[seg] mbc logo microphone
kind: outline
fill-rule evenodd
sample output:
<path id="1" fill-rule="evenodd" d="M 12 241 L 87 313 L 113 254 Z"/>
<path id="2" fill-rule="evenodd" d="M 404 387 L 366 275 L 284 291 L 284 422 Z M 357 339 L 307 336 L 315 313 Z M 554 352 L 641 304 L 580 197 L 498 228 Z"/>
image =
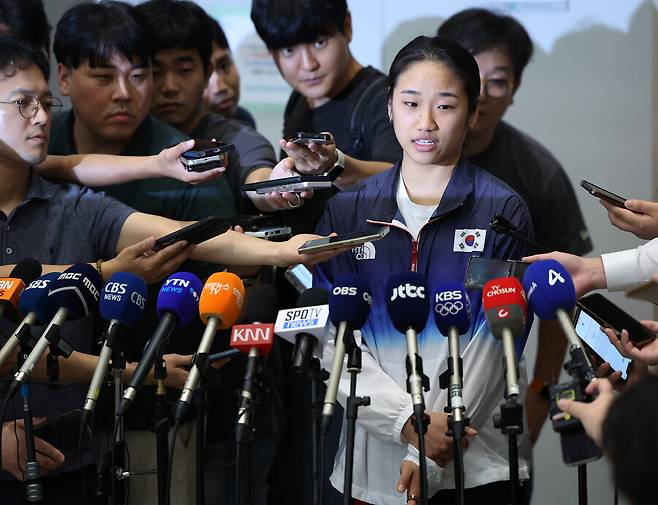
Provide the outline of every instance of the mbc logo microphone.
<path id="1" fill-rule="evenodd" d="M 416 298 L 425 299 L 425 290 L 424 286 L 418 286 L 408 283 L 400 285 L 393 289 L 392 295 L 390 301 L 392 302 L 399 298 L 403 299 L 408 298 Z"/>

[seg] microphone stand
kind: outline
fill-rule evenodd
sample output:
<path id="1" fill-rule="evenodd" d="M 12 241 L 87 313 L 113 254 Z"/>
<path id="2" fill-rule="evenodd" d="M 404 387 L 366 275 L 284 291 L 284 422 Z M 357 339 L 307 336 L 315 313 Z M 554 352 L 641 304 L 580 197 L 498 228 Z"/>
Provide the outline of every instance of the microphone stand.
<path id="1" fill-rule="evenodd" d="M 324 381 L 328 379 L 329 374 L 326 370 L 322 369 L 319 358 L 312 358 L 310 362 L 310 366 L 308 370 L 308 376 L 311 381 L 311 430 L 312 442 L 311 446 L 312 452 L 313 497 L 313 501 L 314 505 L 320 505 L 321 501 L 320 488 L 320 481 L 324 478 L 320 473 L 320 466 L 318 458 L 322 456 L 322 451 L 319 451 L 320 443 L 319 424 L 323 402 L 323 400 L 319 393 Z"/>
<path id="2" fill-rule="evenodd" d="M 40 467 L 36 457 L 35 441 L 32 414 L 29 383 L 26 383 L 21 386 L 20 392 L 23 399 L 23 415 L 27 458 L 25 479 L 26 483 L 26 500 L 31 503 L 43 502 L 43 487 L 40 472 Z M 20 340 L 20 351 L 18 355 L 17 368 L 20 369 L 31 350 L 31 345 L 26 341 L 30 338 L 28 330 L 24 339 Z"/>
<path id="3" fill-rule="evenodd" d="M 362 361 L 361 350 L 354 338 L 354 332 L 349 331 L 345 334 L 344 339 L 346 352 L 348 356 L 347 370 L 350 375 L 350 394 L 347 399 L 346 406 L 346 419 L 347 423 L 346 438 L 346 453 L 344 479 L 344 487 L 343 491 L 344 505 L 351 505 L 352 501 L 352 488 L 353 468 L 356 421 L 358 416 L 358 410 L 359 406 L 366 406 L 370 405 L 370 397 L 366 396 L 362 397 L 356 396 L 356 386 L 357 376 L 361 371 Z"/>
<path id="4" fill-rule="evenodd" d="M 162 347 L 164 346 L 159 346 L 154 363 L 154 375 L 157 383 L 155 409 L 155 417 L 153 425 L 151 429 L 156 435 L 157 480 L 158 482 L 158 505 L 169 505 L 168 495 L 167 490 L 169 485 L 168 480 L 169 468 L 169 444 L 168 435 L 170 426 L 169 411 L 166 396 L 166 389 L 164 385 L 164 381 L 167 375 L 166 363 L 163 358 Z"/>
<path id="5" fill-rule="evenodd" d="M 450 328 L 448 336 L 449 355 L 447 362 L 448 367 L 446 372 L 439 377 L 439 384 L 441 389 L 448 389 L 448 403 L 444 411 L 449 414 L 447 419 L 448 425 L 447 435 L 453 438 L 454 469 L 455 491 L 458 505 L 463 505 L 465 501 L 464 491 L 465 487 L 464 483 L 465 477 L 464 470 L 462 441 L 466 433 L 466 429 L 470 424 L 470 420 L 465 414 L 465 408 L 462 397 L 463 375 L 462 360 L 460 354 L 460 347 L 459 334 L 455 328 Z"/>
<path id="6" fill-rule="evenodd" d="M 495 414 L 493 418 L 494 427 L 500 429 L 501 433 L 508 436 L 508 459 L 510 479 L 510 505 L 518 505 L 517 491 L 519 484 L 519 477 L 518 470 L 519 466 L 517 436 L 523 433 L 523 406 L 518 401 L 519 392 L 518 381 L 518 375 L 515 358 L 514 337 L 510 329 L 504 327 L 502 338 L 504 352 L 503 363 L 506 383 L 505 402 L 501 405 L 499 414 Z"/>
<path id="7" fill-rule="evenodd" d="M 128 475 L 124 476 L 125 454 L 125 443 L 123 425 L 123 417 L 116 415 L 119 409 L 123 395 L 123 385 L 122 381 L 123 371 L 126 366 L 125 356 L 119 342 L 118 336 L 112 344 L 112 356 L 111 360 L 112 364 L 111 375 L 113 379 L 114 389 L 114 423 L 113 438 L 110 442 L 111 458 L 111 489 L 112 503 L 115 505 L 124 502 L 125 492 L 127 483 L 122 482 L 130 476 Z M 107 338 L 111 338 L 109 334 Z"/>
<path id="8" fill-rule="evenodd" d="M 406 330 L 407 352 L 406 364 L 407 372 L 407 391 L 411 394 L 413 403 L 413 411 L 412 420 L 415 431 L 418 435 L 418 444 L 421 491 L 421 505 L 427 505 L 428 494 L 427 467 L 425 453 L 426 455 L 424 437 L 430 423 L 430 418 L 425 412 L 425 406 L 422 392 L 429 390 L 429 378 L 423 374 L 422 359 L 418 352 L 416 332 L 412 327 Z"/>

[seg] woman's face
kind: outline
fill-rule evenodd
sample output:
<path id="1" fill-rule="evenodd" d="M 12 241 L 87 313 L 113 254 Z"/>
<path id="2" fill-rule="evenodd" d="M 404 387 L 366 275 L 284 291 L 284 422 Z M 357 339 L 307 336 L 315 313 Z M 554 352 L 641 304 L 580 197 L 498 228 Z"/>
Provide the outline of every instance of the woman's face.
<path id="1" fill-rule="evenodd" d="M 450 68 L 443 63 L 432 61 L 424 61 L 411 64 L 399 75 L 389 106 L 389 112 L 392 119 L 396 136 L 404 152 L 404 162 L 412 161 L 420 165 L 433 165 L 448 166 L 456 164 L 460 156 L 468 125 L 474 123 L 478 113 L 468 114 L 468 100 L 461 83 Z"/>

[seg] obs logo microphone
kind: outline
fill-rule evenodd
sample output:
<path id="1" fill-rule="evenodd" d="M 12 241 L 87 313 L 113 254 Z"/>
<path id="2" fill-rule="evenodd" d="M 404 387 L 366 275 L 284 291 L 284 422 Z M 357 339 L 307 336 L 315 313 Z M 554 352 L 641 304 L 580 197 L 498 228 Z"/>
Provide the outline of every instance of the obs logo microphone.
<path id="1" fill-rule="evenodd" d="M 424 286 L 417 286 L 406 283 L 406 284 L 397 286 L 393 291 L 390 301 L 395 301 L 398 297 L 402 299 L 407 298 L 416 298 L 425 299 L 425 291 Z"/>
<path id="2" fill-rule="evenodd" d="M 336 296 L 356 296 L 358 293 L 358 288 L 351 286 L 337 286 L 332 289 L 332 294 Z M 372 299 L 371 295 L 367 292 L 363 290 L 363 298 L 365 302 L 371 305 Z"/>

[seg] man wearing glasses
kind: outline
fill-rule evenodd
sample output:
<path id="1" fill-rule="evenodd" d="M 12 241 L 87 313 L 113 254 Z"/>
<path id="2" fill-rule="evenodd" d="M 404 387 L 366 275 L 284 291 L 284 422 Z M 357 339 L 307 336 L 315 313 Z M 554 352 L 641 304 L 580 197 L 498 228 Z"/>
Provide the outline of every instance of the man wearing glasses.
<path id="1" fill-rule="evenodd" d="M 517 20 L 482 9 L 467 9 L 452 16 L 439 27 L 436 35 L 457 41 L 472 53 L 479 66 L 481 81 L 479 120 L 468 133 L 464 146 L 464 152 L 474 163 L 507 183 L 524 199 L 529 208 L 535 231 L 535 240 L 552 250 L 567 251 L 581 256 L 592 250 L 592 244 L 572 186 L 562 166 L 546 148 L 502 119 L 520 86 L 522 73 L 532 54 L 532 43 L 526 30 Z M 532 442 L 536 441 L 548 413 L 548 397 L 541 394 L 545 384 L 558 377 L 564 357 L 565 340 L 554 321 L 541 321 L 534 377 L 526 396 L 526 411 Z"/>

